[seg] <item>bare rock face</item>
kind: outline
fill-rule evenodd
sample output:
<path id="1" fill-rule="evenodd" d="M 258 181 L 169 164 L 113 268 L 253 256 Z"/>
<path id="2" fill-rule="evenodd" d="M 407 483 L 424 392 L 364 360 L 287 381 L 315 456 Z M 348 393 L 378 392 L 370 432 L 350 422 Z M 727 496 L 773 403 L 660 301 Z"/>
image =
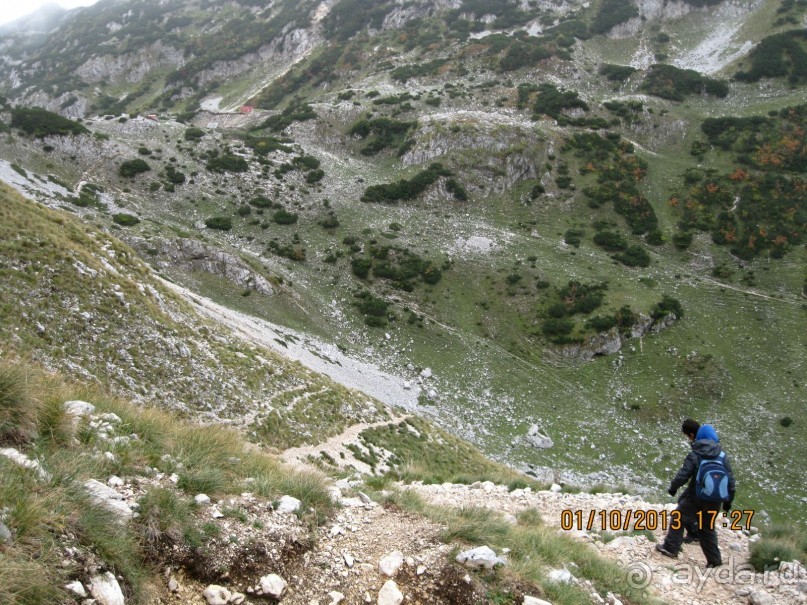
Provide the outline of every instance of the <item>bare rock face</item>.
<path id="1" fill-rule="evenodd" d="M 136 52 L 118 55 L 111 55 L 93 56 L 77 68 L 76 73 L 87 82 L 99 82 L 103 80 L 133 84 L 142 81 L 152 70 L 164 68 L 175 69 L 182 66 L 185 61 L 182 51 L 157 41 L 153 44 Z"/>
<path id="2" fill-rule="evenodd" d="M 272 294 L 274 290 L 273 286 L 261 275 L 254 271 L 242 261 L 233 255 L 195 240 L 179 238 L 175 239 L 153 238 L 149 240 L 136 239 L 128 242 L 141 252 L 145 249 L 158 250 L 158 265 L 165 267 L 180 267 L 192 271 L 202 271 L 223 277 L 242 287 L 264 294 Z"/>

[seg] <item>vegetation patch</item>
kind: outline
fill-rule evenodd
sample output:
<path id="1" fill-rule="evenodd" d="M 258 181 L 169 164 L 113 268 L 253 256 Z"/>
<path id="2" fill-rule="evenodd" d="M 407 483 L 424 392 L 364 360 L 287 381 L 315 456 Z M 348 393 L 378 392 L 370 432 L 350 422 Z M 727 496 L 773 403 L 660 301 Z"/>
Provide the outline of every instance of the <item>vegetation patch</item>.
<path id="1" fill-rule="evenodd" d="M 600 4 L 597 12 L 590 27 L 591 32 L 595 34 L 602 34 L 607 32 L 617 25 L 625 22 L 639 15 L 639 11 L 631 0 L 602 0 Z"/>
<path id="2" fill-rule="evenodd" d="M 418 124 L 414 121 L 400 121 L 385 117 L 381 117 L 373 119 L 362 119 L 354 123 L 348 132 L 353 136 L 357 136 L 368 141 L 360 151 L 363 155 L 372 156 L 387 148 L 392 147 L 398 149 L 400 156 L 405 149 L 404 142 L 408 133 Z"/>
<path id="3" fill-rule="evenodd" d="M 135 177 L 139 174 L 150 171 L 151 169 L 148 163 L 142 159 L 139 158 L 131 160 L 125 161 L 119 166 L 119 173 L 121 177 L 133 179 Z"/>
<path id="4" fill-rule="evenodd" d="M 694 70 L 682 69 L 666 64 L 653 64 L 641 85 L 641 90 L 655 96 L 674 101 L 684 101 L 688 95 L 699 94 L 705 94 L 721 98 L 727 97 L 729 91 L 728 84 L 724 81 L 707 77 Z"/>
<path id="5" fill-rule="evenodd" d="M 752 65 L 745 71 L 738 71 L 734 76 L 735 81 L 756 82 L 763 78 L 786 78 L 791 85 L 796 85 L 807 82 L 807 52 L 805 48 L 807 44 L 807 33 L 803 30 L 793 30 L 765 37 L 748 55 L 746 59 Z"/>
<path id="6" fill-rule="evenodd" d="M 452 172 L 439 163 L 432 163 L 427 169 L 420 172 L 411 179 L 402 179 L 395 183 L 374 185 L 367 188 L 361 198 L 363 202 L 391 204 L 416 198 L 430 186 L 437 182 L 442 177 L 452 176 Z"/>
<path id="7" fill-rule="evenodd" d="M 52 112 L 39 108 L 14 107 L 11 111 L 11 126 L 38 138 L 43 138 L 49 136 L 61 136 L 87 134 L 89 130 L 79 123 Z"/>

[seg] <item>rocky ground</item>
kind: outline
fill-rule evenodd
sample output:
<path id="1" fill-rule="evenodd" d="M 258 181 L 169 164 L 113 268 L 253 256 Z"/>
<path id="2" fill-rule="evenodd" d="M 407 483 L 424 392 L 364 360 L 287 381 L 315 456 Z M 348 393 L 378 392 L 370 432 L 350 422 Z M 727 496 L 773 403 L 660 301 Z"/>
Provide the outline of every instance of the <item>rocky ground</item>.
<path id="1" fill-rule="evenodd" d="M 338 512 L 317 528 L 306 527 L 297 514 L 302 503 L 289 495 L 272 502 L 247 491 L 237 496 L 218 499 L 199 493 L 194 497 L 198 522 L 216 529 L 208 534 L 204 549 L 192 550 L 182 542 L 171 542 L 170 535 L 158 541 L 154 559 L 165 573 L 150 602 L 157 604 L 221 605 L 280 601 L 289 605 L 334 605 L 338 603 L 417 604 L 471 604 L 487 602 L 486 588 L 479 578 L 479 566 L 508 565 L 506 552 L 494 552 L 483 543 L 458 547 L 441 541 L 442 526 L 427 518 L 371 499 L 358 472 L 353 477 L 330 482 L 331 498 L 339 504 Z M 748 565 L 749 545 L 760 538 L 756 528 L 718 531 L 724 566 L 707 570 L 698 544 L 687 545 L 675 562 L 654 551 L 652 541 L 662 538 L 662 531 L 640 532 L 634 523 L 623 522 L 630 512 L 635 522 L 637 511 L 669 512 L 675 506 L 649 503 L 636 496 L 614 493 L 563 493 L 559 484 L 542 491 L 479 482 L 469 485 L 392 485 L 387 489 L 410 490 L 430 504 L 446 507 L 484 507 L 515 523 L 515 515 L 529 509 L 537 512 L 545 524 L 586 543 L 599 554 L 623 565 L 628 582 L 667 602 L 697 605 L 770 604 L 794 605 L 807 602 L 807 570 L 798 562 L 782 562 L 777 572 L 753 573 Z M 178 476 L 147 468 L 142 475 L 97 477 L 82 484 L 91 498 L 117 515 L 123 524 L 139 517 L 139 499 L 153 486 L 175 490 Z M 82 605 L 125 605 L 126 600 L 116 578 L 96 554 L 65 542 L 63 566 L 77 570 L 67 588 Z M 89 402 L 65 402 L 65 409 L 77 419 L 84 418 L 101 443 L 121 444 L 139 437 L 120 433 L 121 421 L 114 413 L 97 413 Z M 599 596 L 572 562 L 547 572 L 556 581 L 576 584 L 590 592 L 592 603 L 622 603 L 618 595 Z M 15 448 L 4 448 L 0 454 L 49 481 L 47 470 Z M 535 588 L 510 586 L 517 603 L 540 604 Z M 299 448 L 285 452 L 287 461 L 300 468 L 307 454 Z M 625 525 L 616 531 L 603 527 L 602 510 L 611 525 L 615 516 Z M 355 439 L 356 431 L 345 431 L 343 441 Z M 97 456 L 116 456 L 103 448 L 96 450 Z M 4 527 L 0 514 L 0 539 Z"/>

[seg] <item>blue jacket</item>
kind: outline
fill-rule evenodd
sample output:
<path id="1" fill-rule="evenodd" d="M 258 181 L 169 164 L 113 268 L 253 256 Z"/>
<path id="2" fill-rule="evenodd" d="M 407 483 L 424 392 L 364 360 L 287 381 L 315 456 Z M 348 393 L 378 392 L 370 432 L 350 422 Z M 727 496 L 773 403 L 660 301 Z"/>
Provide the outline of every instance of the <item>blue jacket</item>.
<path id="1" fill-rule="evenodd" d="M 690 498 L 695 498 L 695 480 L 700 463 L 703 458 L 715 458 L 719 456 L 722 450 L 717 433 L 711 425 L 702 425 L 696 435 L 696 439 L 691 445 L 692 451 L 687 455 L 681 468 L 672 480 L 669 491 L 673 493 L 686 483 L 689 482 L 686 488 L 679 499 Z M 729 478 L 729 502 L 734 500 L 736 484 L 728 455 L 724 455 L 723 461 Z"/>

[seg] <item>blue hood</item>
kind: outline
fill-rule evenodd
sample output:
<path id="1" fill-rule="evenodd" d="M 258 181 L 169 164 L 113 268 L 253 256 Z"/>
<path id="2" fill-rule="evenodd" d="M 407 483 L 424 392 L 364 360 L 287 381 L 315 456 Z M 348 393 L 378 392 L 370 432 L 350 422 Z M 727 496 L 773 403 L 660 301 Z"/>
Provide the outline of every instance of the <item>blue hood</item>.
<path id="1" fill-rule="evenodd" d="M 696 435 L 696 440 L 710 440 L 719 443 L 719 437 L 712 425 L 706 424 L 700 427 Z"/>

